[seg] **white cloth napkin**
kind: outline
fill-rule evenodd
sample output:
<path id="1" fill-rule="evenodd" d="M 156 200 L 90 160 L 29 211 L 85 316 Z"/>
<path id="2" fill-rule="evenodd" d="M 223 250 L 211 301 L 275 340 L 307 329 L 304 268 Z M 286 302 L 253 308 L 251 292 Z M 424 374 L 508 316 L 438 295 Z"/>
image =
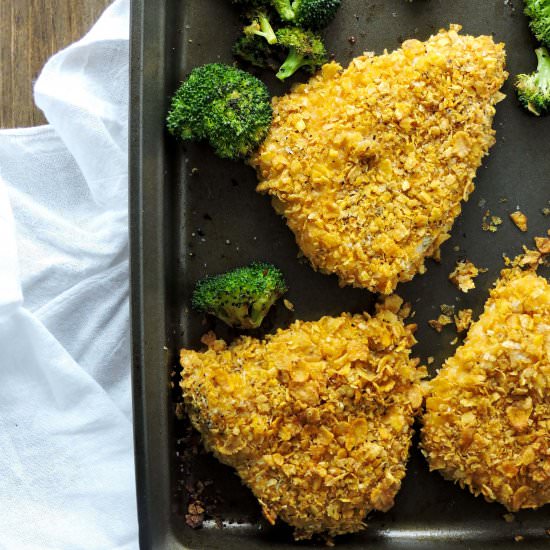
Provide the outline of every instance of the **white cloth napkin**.
<path id="1" fill-rule="evenodd" d="M 46 115 L 49 126 L 0 132 L 0 549 L 16 550 L 129 549 L 138 548 L 131 414 L 128 277 L 127 146 L 129 0 L 117 0 L 103 15 L 86 37 L 51 58 L 34 86 L 36 102 Z"/>

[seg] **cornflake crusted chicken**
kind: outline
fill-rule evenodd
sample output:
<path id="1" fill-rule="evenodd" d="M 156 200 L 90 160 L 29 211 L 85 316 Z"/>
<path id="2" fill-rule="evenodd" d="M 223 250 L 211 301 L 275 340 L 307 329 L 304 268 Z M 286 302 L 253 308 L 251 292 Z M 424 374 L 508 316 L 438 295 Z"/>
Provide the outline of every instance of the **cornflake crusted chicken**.
<path id="1" fill-rule="evenodd" d="M 512 512 L 523 508 L 535 508 L 550 502 L 550 284 L 533 271 L 525 272 L 515 269 L 505 270 L 487 302 L 480 318 L 470 329 L 464 344 L 445 364 L 440 372 L 429 384 L 422 433 L 422 448 L 432 470 L 439 470 L 444 477 L 467 487 L 476 495 L 482 494 L 488 501 L 499 501 Z"/>
<path id="2" fill-rule="evenodd" d="M 297 322 L 262 341 L 245 336 L 228 346 L 211 333 L 203 339 L 209 349 L 203 353 L 183 349 L 181 355 L 183 396 L 193 425 L 201 432 L 205 446 L 222 462 L 234 467 L 259 500 L 266 518 L 273 524 L 278 516 L 294 527 L 296 539 L 309 538 L 315 533 L 334 535 L 357 531 L 363 528 L 365 515 L 373 509 L 386 511 L 391 508 L 405 472 L 412 433 L 412 422 L 422 403 L 420 381 L 426 374 L 425 368 L 417 368 L 418 360 L 410 358 L 414 325 L 405 326 L 395 313 L 381 306 L 375 316 L 344 314 L 338 318 L 324 317 L 315 322 Z"/>
<path id="3" fill-rule="evenodd" d="M 453 222 L 474 187 L 473 180 L 483 157 L 495 140 L 491 126 L 496 103 L 504 97 L 499 90 L 507 76 L 504 68 L 505 54 L 503 44 L 495 44 L 490 36 L 459 36 L 460 26 L 452 25 L 448 31 L 442 31 L 425 42 L 412 39 L 404 42 L 401 49 L 378 56 L 367 55 L 354 59 L 346 70 L 336 63 L 327 64 L 309 83 L 296 86 L 288 95 L 273 100 L 274 118 L 270 133 L 251 161 L 259 176 L 258 192 L 271 195 L 275 210 L 284 216 L 302 251 L 316 269 L 338 275 L 341 285 L 352 285 L 389 294 L 400 281 L 408 281 L 418 272 L 424 272 L 425 257 L 437 256 L 441 243 L 448 239 Z"/>

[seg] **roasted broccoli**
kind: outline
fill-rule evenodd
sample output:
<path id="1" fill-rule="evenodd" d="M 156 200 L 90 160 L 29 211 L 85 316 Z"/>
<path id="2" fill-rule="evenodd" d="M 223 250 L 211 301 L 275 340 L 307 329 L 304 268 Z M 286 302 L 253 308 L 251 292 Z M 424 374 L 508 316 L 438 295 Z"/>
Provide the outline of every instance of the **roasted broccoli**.
<path id="1" fill-rule="evenodd" d="M 248 14 L 248 18 L 251 22 L 250 24 L 244 27 L 244 34 L 247 36 L 259 36 L 264 38 L 268 44 L 273 44 L 277 42 L 277 39 L 274 31 L 270 23 L 269 16 L 264 10 L 256 10 Z"/>
<path id="2" fill-rule="evenodd" d="M 243 60 L 257 67 L 277 70 L 278 64 L 275 59 L 275 50 L 262 38 L 256 35 L 244 35 L 237 40 L 233 47 L 233 54 Z"/>
<path id="3" fill-rule="evenodd" d="M 303 67 L 312 72 L 327 61 L 326 50 L 322 40 L 318 35 L 311 31 L 302 29 L 298 27 L 286 27 L 277 31 L 277 43 L 288 50 L 288 56 L 279 69 L 276 75 L 280 80 L 284 80 L 292 75 L 299 69 Z"/>
<path id="4" fill-rule="evenodd" d="M 238 268 L 228 272 L 201 280 L 196 284 L 192 299 L 192 306 L 196 310 L 214 315 L 230 326 L 243 329 L 253 329 L 259 327 L 271 307 L 287 290 L 284 278 L 280 270 L 268 263 L 253 263 L 248 266 Z"/>
<path id="5" fill-rule="evenodd" d="M 525 14 L 530 17 L 530 28 L 538 40 L 546 46 L 550 48 L 550 0 L 525 0 Z"/>
<path id="6" fill-rule="evenodd" d="M 272 0 L 273 5 L 281 17 L 284 21 L 291 22 L 302 27 L 314 29 L 321 29 L 328 25 L 335 15 L 342 1 L 340 0 Z"/>
<path id="7" fill-rule="evenodd" d="M 172 134 L 185 140 L 207 140 L 220 157 L 234 159 L 247 156 L 261 143 L 267 134 L 272 120 L 272 110 L 269 94 L 265 85 L 249 73 L 228 65 L 214 63 L 195 68 L 181 85 L 173 97 L 170 111 L 167 118 L 167 127 Z"/>
<path id="8" fill-rule="evenodd" d="M 550 111 L 550 56 L 546 48 L 542 47 L 535 51 L 538 61 L 537 71 L 530 74 L 521 74 L 516 77 L 516 85 L 518 97 L 523 106 L 535 115 L 548 114 Z"/>

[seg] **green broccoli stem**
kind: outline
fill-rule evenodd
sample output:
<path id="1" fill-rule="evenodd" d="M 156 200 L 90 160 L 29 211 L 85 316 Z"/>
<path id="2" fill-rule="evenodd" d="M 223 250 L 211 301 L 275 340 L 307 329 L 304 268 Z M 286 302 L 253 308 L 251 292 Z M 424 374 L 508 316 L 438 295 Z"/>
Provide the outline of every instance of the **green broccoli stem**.
<path id="1" fill-rule="evenodd" d="M 281 80 L 284 80 L 292 75 L 303 66 L 308 64 L 306 60 L 303 55 L 297 52 L 296 48 L 290 47 L 288 55 L 284 62 L 280 67 L 278 73 L 277 71 L 276 77 Z"/>
<path id="2" fill-rule="evenodd" d="M 537 71 L 537 79 L 539 83 L 547 88 L 550 88 L 550 55 L 547 49 L 542 47 L 535 50 L 538 62 Z"/>
<path id="3" fill-rule="evenodd" d="M 263 300 L 259 300 L 252 304 L 249 314 L 252 326 L 251 328 L 256 328 L 260 326 L 263 320 L 271 308 L 277 300 L 279 298 L 279 294 L 274 293 Z"/>
<path id="4" fill-rule="evenodd" d="M 269 44 L 274 44 L 277 42 L 277 38 L 275 32 L 272 27 L 267 16 L 262 13 L 258 18 L 260 26 L 261 33 L 255 33 L 264 37 Z"/>
<path id="5" fill-rule="evenodd" d="M 295 17 L 295 13 L 290 1 L 291 0 L 272 0 L 273 5 L 279 14 L 280 17 L 285 21 L 293 21 Z"/>

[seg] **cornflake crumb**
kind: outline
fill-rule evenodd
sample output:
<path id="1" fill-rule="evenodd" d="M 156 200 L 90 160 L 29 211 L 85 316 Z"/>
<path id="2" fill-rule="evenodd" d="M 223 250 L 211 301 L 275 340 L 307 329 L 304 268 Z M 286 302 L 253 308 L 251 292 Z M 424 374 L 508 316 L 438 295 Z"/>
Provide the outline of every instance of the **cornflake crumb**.
<path id="1" fill-rule="evenodd" d="M 405 302 L 402 306 L 398 313 L 398 316 L 402 319 L 404 319 L 410 316 L 412 310 L 412 306 L 410 302 Z"/>
<path id="2" fill-rule="evenodd" d="M 437 320 L 429 320 L 428 323 L 430 326 L 438 332 L 442 332 L 443 327 L 452 323 L 452 319 L 448 315 L 440 314 Z"/>
<path id="3" fill-rule="evenodd" d="M 199 501 L 189 503 L 188 508 L 188 512 L 185 517 L 186 524 L 190 527 L 194 529 L 200 528 L 202 526 L 204 519 L 204 515 L 205 509 Z"/>
<path id="4" fill-rule="evenodd" d="M 454 316 L 454 320 L 456 327 L 458 333 L 463 332 L 468 329 L 472 322 L 472 313 L 473 313 L 472 309 L 464 309 L 459 311 L 457 315 Z"/>
<path id="5" fill-rule="evenodd" d="M 286 308 L 290 311 L 294 311 L 295 307 L 294 304 L 287 299 L 283 299 L 283 303 Z"/>
<path id="6" fill-rule="evenodd" d="M 524 537 L 521 535 L 516 535 L 514 538 L 514 539 L 516 542 L 520 542 L 524 540 Z"/>
<path id="7" fill-rule="evenodd" d="M 546 207 L 542 209 L 543 216 L 544 215 L 546 216 L 550 215 L 550 208 Z"/>
<path id="8" fill-rule="evenodd" d="M 510 214 L 510 217 L 513 222 L 522 232 L 526 232 L 528 230 L 527 221 L 527 216 L 520 211 L 519 210 Z"/>
<path id="9" fill-rule="evenodd" d="M 181 402 L 175 404 L 175 413 L 176 417 L 180 420 L 183 420 L 186 416 L 184 404 Z"/>
<path id="10" fill-rule="evenodd" d="M 477 268 L 469 259 L 464 261 L 458 261 L 454 271 L 449 276 L 449 280 L 460 290 L 465 293 L 474 288 L 475 286 L 473 279 L 479 275 L 479 273 L 485 272 L 488 270 L 483 268 Z"/>
<path id="11" fill-rule="evenodd" d="M 502 219 L 498 216 L 492 216 L 490 210 L 487 210 L 484 215 L 482 221 L 482 230 L 485 231 L 496 232 L 499 225 L 503 223 Z"/>
<path id="12" fill-rule="evenodd" d="M 504 520 L 508 523 L 512 523 L 515 519 L 515 518 L 514 514 L 510 513 L 507 513 L 503 515 Z"/>
<path id="13" fill-rule="evenodd" d="M 433 356 L 429 356 L 431 357 L 428 357 L 427 361 L 428 365 L 429 365 L 433 364 L 435 360 Z"/>
<path id="14" fill-rule="evenodd" d="M 535 269 L 541 262 L 541 253 L 537 250 L 528 249 L 526 246 L 523 246 L 524 253 L 519 255 L 512 260 L 506 256 L 504 256 L 505 266 Z"/>
<path id="15" fill-rule="evenodd" d="M 456 345 L 458 341 L 458 337 L 456 337 L 449 343 L 452 345 Z"/>
<path id="16" fill-rule="evenodd" d="M 454 305 L 442 304 L 440 307 L 441 313 L 450 317 L 454 315 L 455 311 L 455 307 Z"/>
<path id="17" fill-rule="evenodd" d="M 537 250 L 542 254 L 549 254 L 550 252 L 550 238 L 546 237 L 535 237 L 535 242 Z"/>
<path id="18" fill-rule="evenodd" d="M 401 308 L 403 304 L 403 299 L 395 293 L 391 295 L 387 296 L 382 299 L 382 307 L 392 312 L 393 313 L 397 314 Z"/>

